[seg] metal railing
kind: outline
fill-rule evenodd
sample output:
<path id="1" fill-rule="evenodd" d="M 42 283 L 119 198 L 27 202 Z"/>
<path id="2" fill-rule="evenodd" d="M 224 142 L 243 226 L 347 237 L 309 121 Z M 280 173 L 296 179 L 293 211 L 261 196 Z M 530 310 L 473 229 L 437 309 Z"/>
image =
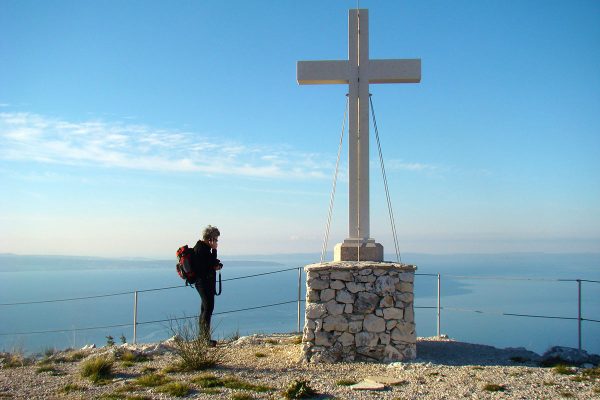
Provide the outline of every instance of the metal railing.
<path id="1" fill-rule="evenodd" d="M 600 323 L 600 320 L 582 317 L 582 282 L 599 284 L 600 281 L 583 279 L 556 279 L 508 277 L 452 275 L 443 275 L 448 278 L 461 279 L 519 281 L 566 282 L 577 282 L 577 295 L 578 313 L 576 317 L 541 315 L 488 311 L 442 306 L 442 274 L 415 273 L 416 276 L 436 277 L 437 283 L 437 306 L 414 306 L 415 309 L 436 309 L 436 326 L 437 336 L 442 336 L 441 321 L 442 311 L 456 311 L 533 318 L 569 320 L 577 320 L 578 348 L 582 348 L 582 321 Z M 183 285 L 172 286 L 87 296 L 22 302 L 0 303 L 0 307 L 88 300 L 114 296 L 133 295 L 133 322 L 100 326 L 18 332 L 0 332 L 0 336 L 42 334 L 49 333 L 72 332 L 95 330 L 123 327 L 133 327 L 133 343 L 137 343 L 137 326 L 162 323 L 180 319 L 197 318 L 197 315 L 188 317 L 145 321 L 138 321 L 139 294 L 149 292 L 186 288 Z M 297 299 L 232 310 L 217 312 L 212 315 L 227 314 L 283 305 L 297 303 L 297 332 L 301 333 L 303 316 L 302 309 L 302 275 L 302 267 L 292 268 L 224 279 L 222 281 L 230 281 L 268 275 L 297 270 L 298 274 Z"/>

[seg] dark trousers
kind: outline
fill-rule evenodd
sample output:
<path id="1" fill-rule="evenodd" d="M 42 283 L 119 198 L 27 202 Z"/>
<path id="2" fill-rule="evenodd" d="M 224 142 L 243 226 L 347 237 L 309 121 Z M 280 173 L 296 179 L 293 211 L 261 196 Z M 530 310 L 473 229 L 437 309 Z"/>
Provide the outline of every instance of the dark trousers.
<path id="1" fill-rule="evenodd" d="M 201 298 L 201 305 L 199 319 L 200 334 L 210 340 L 211 332 L 210 327 L 212 314 L 214 309 L 215 291 L 215 281 L 208 279 L 209 283 L 204 280 L 198 281 L 195 286 Z"/>

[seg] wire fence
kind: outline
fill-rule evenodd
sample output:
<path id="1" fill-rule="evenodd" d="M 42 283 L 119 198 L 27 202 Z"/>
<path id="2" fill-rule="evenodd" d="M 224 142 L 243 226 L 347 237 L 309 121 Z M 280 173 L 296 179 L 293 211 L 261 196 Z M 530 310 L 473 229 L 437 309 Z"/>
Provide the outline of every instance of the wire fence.
<path id="1" fill-rule="evenodd" d="M 414 309 L 435 309 L 437 316 L 437 335 L 440 336 L 442 331 L 441 320 L 442 311 L 463 312 L 504 316 L 558 320 L 578 321 L 578 346 L 581 350 L 582 322 L 600 323 L 600 319 L 586 318 L 582 315 L 582 283 L 600 284 L 599 280 L 579 279 L 562 279 L 515 277 L 485 276 L 474 276 L 464 275 L 416 273 L 416 276 L 437 278 L 437 304 L 433 306 L 425 306 L 415 305 Z M 447 306 L 442 305 L 442 278 L 447 279 L 509 281 L 550 282 L 577 282 L 577 294 L 578 316 L 543 315 L 524 313 L 509 312 Z M 167 323 L 177 320 L 198 318 L 198 315 L 176 318 L 157 319 L 144 321 L 137 321 L 138 307 L 138 294 L 143 293 L 186 288 L 182 285 L 171 286 L 118 292 L 87 296 L 28 301 L 0 303 L 0 312 L 2 307 L 8 307 L 78 301 L 85 301 L 118 296 L 134 295 L 134 312 L 133 321 L 129 323 L 120 323 L 95 326 L 5 332 L 0 332 L 0 336 L 13 336 L 85 331 L 100 330 L 115 328 L 133 328 L 133 344 L 137 341 L 136 332 L 138 326 Z M 297 332 L 301 333 L 303 316 L 301 305 L 306 301 L 302 297 L 302 267 L 294 267 L 285 269 L 223 279 L 222 282 L 253 278 L 298 270 L 298 289 L 296 298 L 273 303 L 216 312 L 212 315 L 220 315 L 243 312 L 297 303 Z"/>

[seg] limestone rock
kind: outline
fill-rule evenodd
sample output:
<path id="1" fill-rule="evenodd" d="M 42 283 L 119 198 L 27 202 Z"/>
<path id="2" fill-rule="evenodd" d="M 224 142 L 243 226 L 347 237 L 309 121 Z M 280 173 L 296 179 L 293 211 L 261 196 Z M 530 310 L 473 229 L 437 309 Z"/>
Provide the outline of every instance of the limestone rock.
<path id="1" fill-rule="evenodd" d="M 348 387 L 352 390 L 376 390 L 376 391 L 385 389 L 385 385 L 377 382 L 364 380 L 360 382 L 350 386 Z"/>
<path id="2" fill-rule="evenodd" d="M 320 279 L 316 278 L 308 281 L 307 282 L 308 287 L 315 290 L 320 290 L 329 288 L 329 281 L 327 281 Z"/>
<path id="3" fill-rule="evenodd" d="M 327 311 L 330 315 L 340 315 L 344 313 L 344 304 L 337 303 L 335 300 L 330 300 L 330 301 L 326 303 L 326 307 Z"/>
<path id="4" fill-rule="evenodd" d="M 320 296 L 320 300 L 323 302 L 327 302 L 335 297 L 335 290 L 331 289 L 325 289 L 321 291 Z"/>
<path id="5" fill-rule="evenodd" d="M 355 341 L 355 337 L 353 334 L 346 332 L 345 332 L 337 339 L 339 343 L 340 343 L 345 347 L 352 345 Z"/>
<path id="6" fill-rule="evenodd" d="M 354 312 L 364 314 L 368 314 L 373 312 L 377 306 L 379 302 L 379 296 L 373 293 L 363 292 L 358 294 L 355 304 L 354 302 L 355 309 Z"/>
<path id="7" fill-rule="evenodd" d="M 339 290 L 336 295 L 336 300 L 341 303 L 350 304 L 354 303 L 354 297 L 351 293 L 346 290 Z"/>
<path id="8" fill-rule="evenodd" d="M 375 292 L 379 295 L 385 295 L 394 294 L 396 290 L 395 285 L 394 279 L 390 276 L 381 276 L 376 279 L 375 284 Z"/>
<path id="9" fill-rule="evenodd" d="M 344 316 L 340 315 L 330 315 L 325 318 L 323 322 L 323 331 L 346 331 L 348 327 L 348 322 Z"/>
<path id="10" fill-rule="evenodd" d="M 307 318 L 315 319 L 318 318 L 322 317 L 326 312 L 326 308 L 324 304 L 316 303 L 309 303 L 306 307 L 306 314 Z"/>
<path id="11" fill-rule="evenodd" d="M 398 308 L 384 308 L 383 311 L 383 315 L 386 320 L 401 320 L 403 317 L 403 310 Z"/>
<path id="12" fill-rule="evenodd" d="M 378 337 L 376 334 L 369 332 L 360 332 L 355 335 L 355 342 L 357 347 L 369 347 L 376 346 L 378 341 Z"/>
<path id="13" fill-rule="evenodd" d="M 352 271 L 351 271 L 332 270 L 330 275 L 330 279 L 334 280 L 339 280 L 348 282 L 353 280 L 353 275 Z"/>
<path id="14" fill-rule="evenodd" d="M 365 318 L 363 324 L 364 329 L 369 332 L 384 332 L 386 324 L 384 319 L 371 314 L 369 314 L 365 316 Z"/>
<path id="15" fill-rule="evenodd" d="M 340 280 L 334 280 L 330 282 L 330 286 L 332 289 L 339 290 L 344 288 L 345 286 L 344 282 Z"/>
<path id="16" fill-rule="evenodd" d="M 360 283 L 351 282 L 347 282 L 349 283 L 346 283 L 346 287 L 350 293 L 355 293 L 366 290 L 365 289 L 365 285 Z"/>
<path id="17" fill-rule="evenodd" d="M 325 332 L 315 332 L 315 344 L 318 346 L 327 346 L 327 347 L 331 346 L 330 335 L 329 333 Z"/>

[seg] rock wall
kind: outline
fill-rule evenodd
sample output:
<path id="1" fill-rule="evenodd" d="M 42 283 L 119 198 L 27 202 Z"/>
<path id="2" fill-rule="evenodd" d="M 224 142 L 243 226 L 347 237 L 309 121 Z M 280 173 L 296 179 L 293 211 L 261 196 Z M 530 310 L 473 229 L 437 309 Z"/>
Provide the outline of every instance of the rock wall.
<path id="1" fill-rule="evenodd" d="M 416 358 L 416 338 L 414 316 L 414 278 L 415 266 L 395 263 L 367 262 L 348 261 L 309 265 L 304 268 L 307 275 L 306 308 L 306 321 L 303 337 L 303 356 L 307 362 L 328 362 L 362 360 L 389 361 L 408 360 Z"/>

